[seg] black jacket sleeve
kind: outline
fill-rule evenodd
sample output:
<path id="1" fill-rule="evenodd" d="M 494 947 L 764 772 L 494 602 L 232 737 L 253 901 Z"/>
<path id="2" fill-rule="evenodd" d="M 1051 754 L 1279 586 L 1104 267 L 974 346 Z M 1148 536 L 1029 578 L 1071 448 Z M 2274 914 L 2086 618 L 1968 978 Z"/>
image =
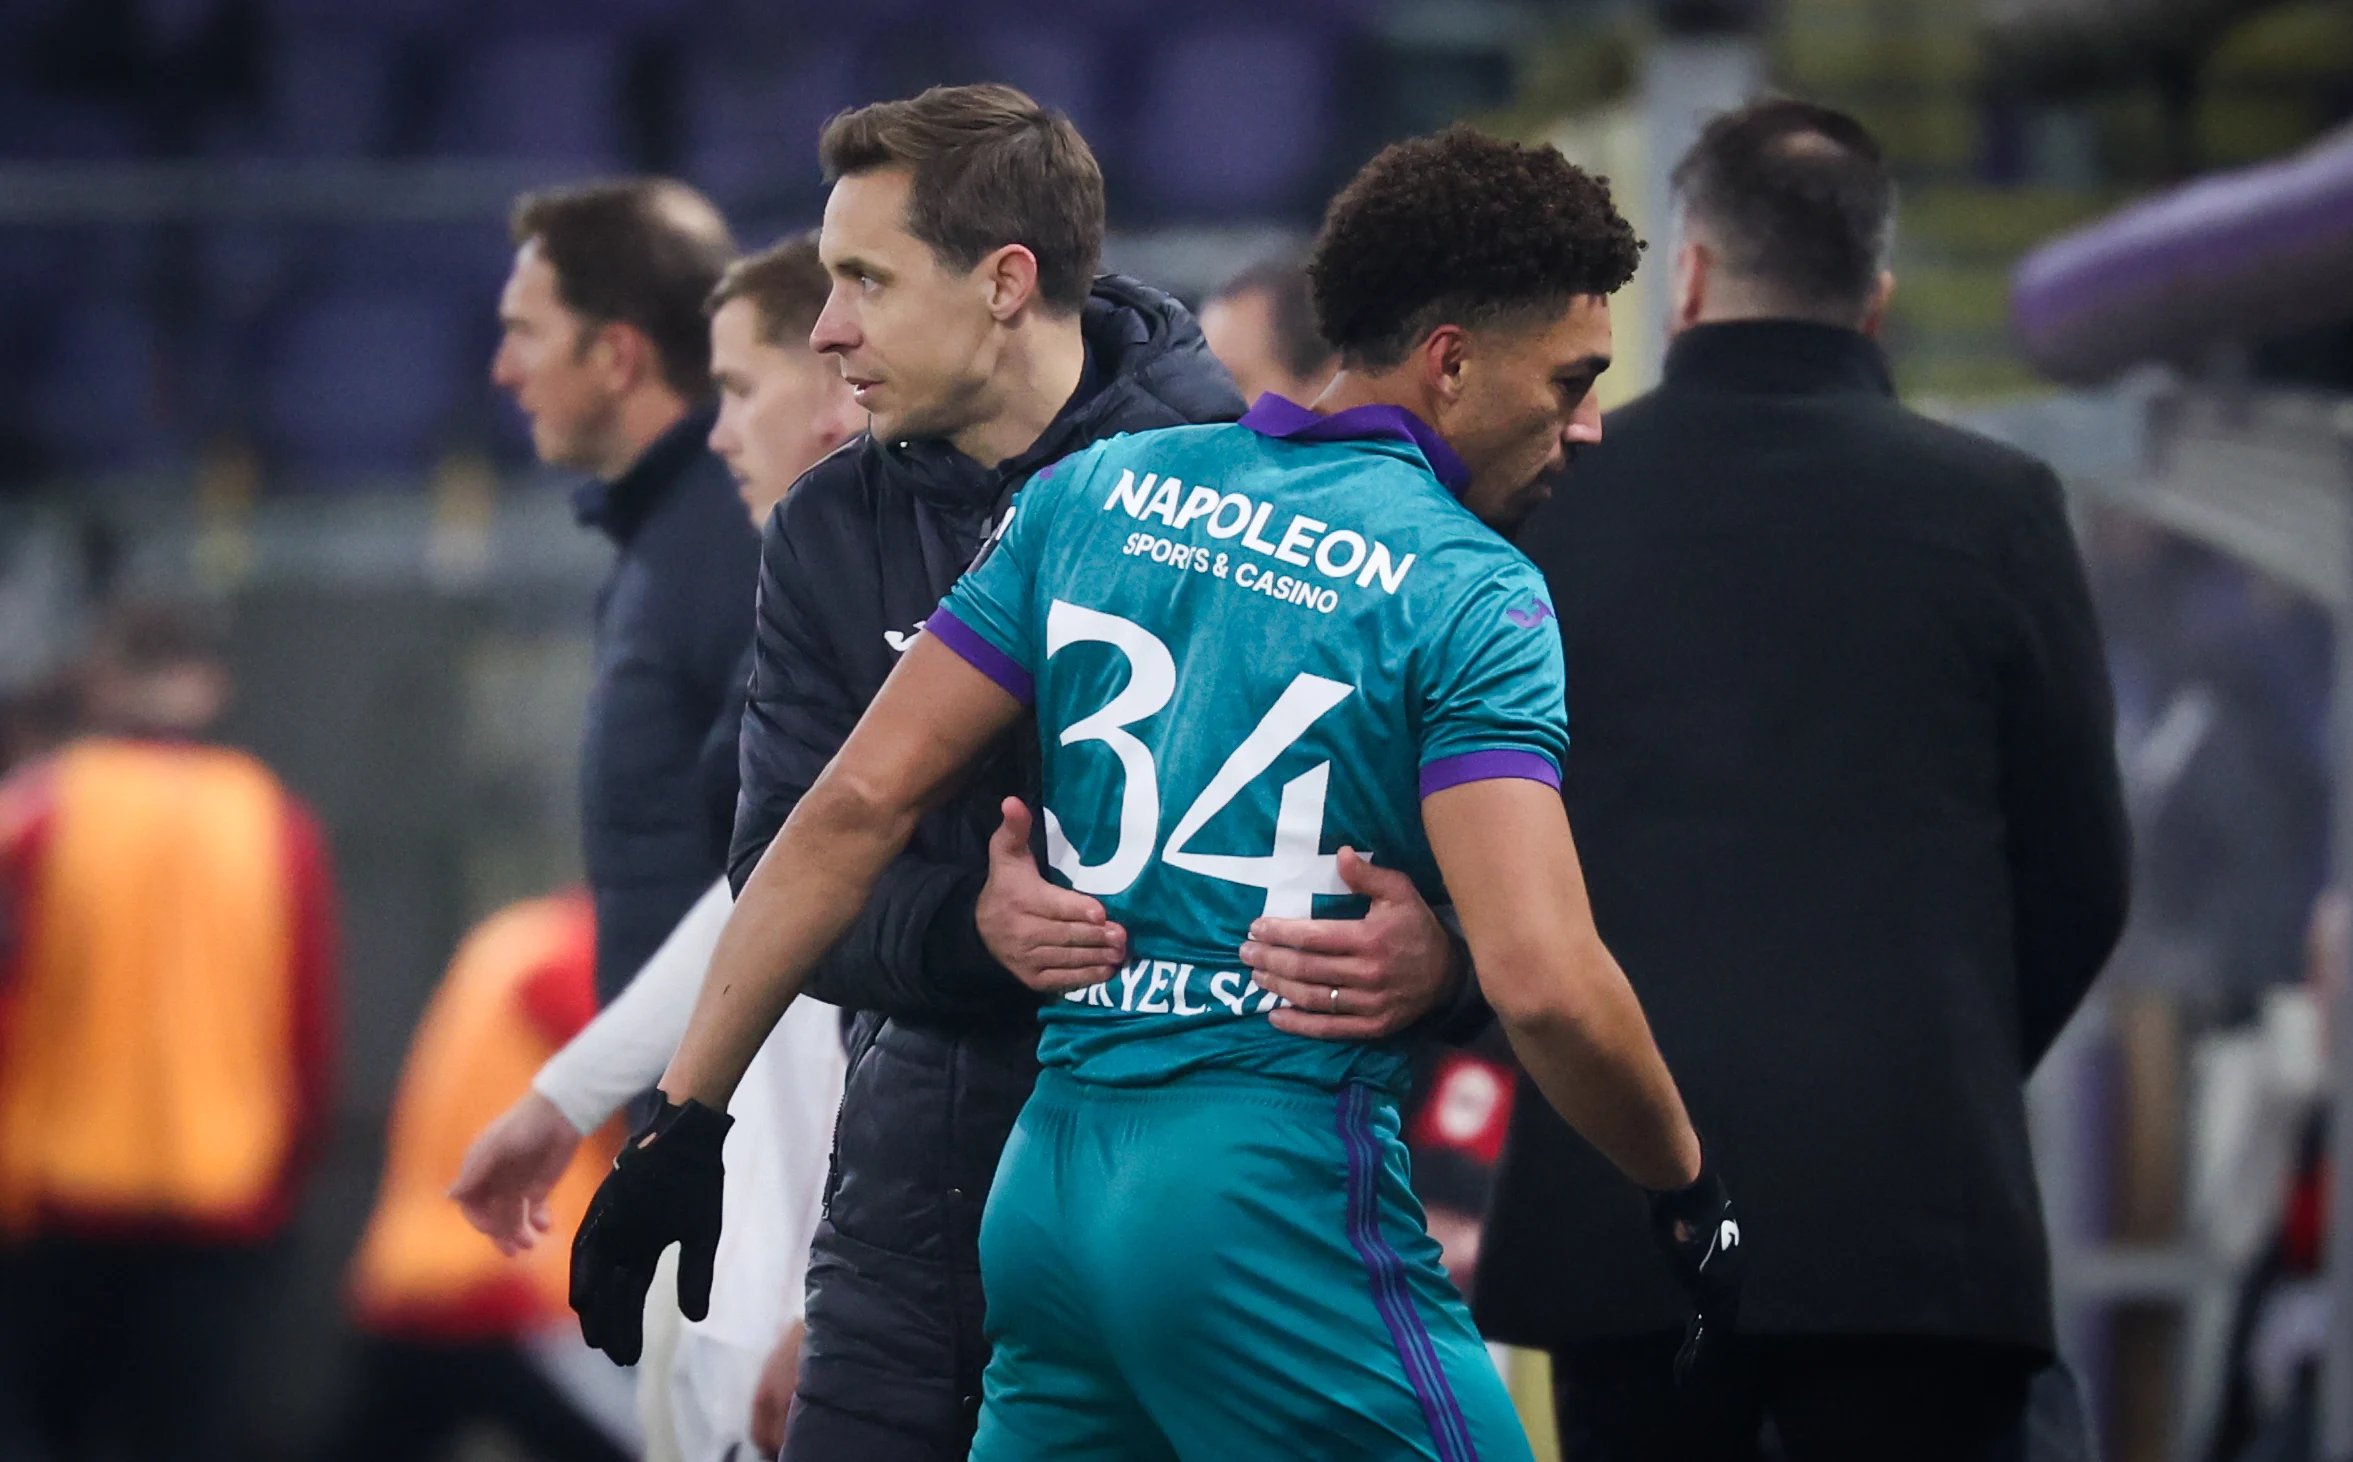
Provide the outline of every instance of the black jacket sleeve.
<path id="1" fill-rule="evenodd" d="M 2114 711 L 2100 633 L 2056 479 L 2038 463 L 2025 510 L 2010 534 L 2010 587 L 2021 633 L 1999 685 L 2002 802 L 2013 909 L 2021 1046 L 2028 1071 L 2039 1062 L 2081 1002 L 2117 942 L 2126 918 L 2129 888 L 2129 838 L 2114 740 Z"/>
<path id="2" fill-rule="evenodd" d="M 836 659 L 780 515 L 764 531 L 751 673 L 740 747 L 741 786 L 728 875 L 738 894 L 774 835 L 848 736 L 865 708 Z M 1023 987 L 985 951 L 973 920 L 986 867 L 944 862 L 909 851 L 888 866 L 855 923 L 812 973 L 807 993 L 845 1008 L 930 1020 L 962 1020 L 1001 1009 Z"/>

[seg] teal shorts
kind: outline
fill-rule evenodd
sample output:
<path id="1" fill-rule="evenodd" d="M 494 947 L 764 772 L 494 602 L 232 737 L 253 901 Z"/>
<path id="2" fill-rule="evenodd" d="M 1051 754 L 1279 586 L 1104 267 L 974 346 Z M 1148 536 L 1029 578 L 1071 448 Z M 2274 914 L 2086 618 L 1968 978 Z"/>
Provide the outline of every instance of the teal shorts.
<path id="1" fill-rule="evenodd" d="M 1195 1073 L 1152 1088 L 1091 1085 L 1049 1067 L 1019 1119 L 1003 1156 L 982 1224 L 981 1252 L 992 1352 L 974 1462 L 1250 1462 L 1264 1458 L 1526 1462 L 1532 1454 L 1507 1393 L 1458 1293 L 1447 1279 L 1412 1192 L 1394 1102 L 1367 1085 L 1331 1089 L 1237 1073 Z"/>

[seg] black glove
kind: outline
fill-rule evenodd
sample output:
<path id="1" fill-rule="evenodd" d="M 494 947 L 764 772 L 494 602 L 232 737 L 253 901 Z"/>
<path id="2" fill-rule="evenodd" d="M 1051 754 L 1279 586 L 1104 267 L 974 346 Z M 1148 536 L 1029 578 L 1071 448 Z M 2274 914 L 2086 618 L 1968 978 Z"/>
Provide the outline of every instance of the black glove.
<path id="1" fill-rule="evenodd" d="M 633 1136 L 598 1189 L 575 1236 L 571 1257 L 570 1302 L 580 1319 L 583 1338 L 622 1366 L 634 1365 L 641 1355 L 644 1306 L 659 1255 L 674 1242 L 681 1246 L 677 1280 L 679 1310 L 691 1321 L 707 1317 L 716 1248 L 721 1229 L 722 1146 L 733 1119 L 694 1100 L 677 1106 L 664 1100 L 654 1117 Z"/>
<path id="2" fill-rule="evenodd" d="M 1709 1374 L 1728 1345 L 1737 1321 L 1745 1259 L 1740 1226 L 1724 1183 L 1704 1160 L 1701 1174 L 1685 1188 L 1648 1194 L 1653 1234 L 1694 1305 L 1695 1312 L 1675 1361 L 1675 1375 L 1678 1386 Z"/>

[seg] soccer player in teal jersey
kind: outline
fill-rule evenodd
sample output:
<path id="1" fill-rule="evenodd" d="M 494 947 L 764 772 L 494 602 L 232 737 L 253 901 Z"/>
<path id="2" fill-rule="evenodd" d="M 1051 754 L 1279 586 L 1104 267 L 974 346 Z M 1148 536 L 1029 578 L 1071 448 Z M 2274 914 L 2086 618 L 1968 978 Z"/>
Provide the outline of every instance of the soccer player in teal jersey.
<path id="1" fill-rule="evenodd" d="M 1345 365 L 1312 408 L 1265 396 L 1241 423 L 1113 437 L 1039 474 L 771 847 L 737 903 L 654 1119 L 609 1176 L 575 1248 L 575 1289 L 685 1242 L 681 1272 L 706 1271 L 715 1237 L 723 1104 L 766 1032 L 928 806 L 1031 704 L 1042 743 L 1046 863 L 1127 929 L 1130 960 L 1115 978 L 1049 1002 L 1040 1052 L 1046 1069 L 1002 1159 L 981 1234 L 993 1351 L 975 1459 L 1528 1458 L 1527 1440 L 1410 1196 L 1395 1109 L 1406 1061 L 1400 1044 L 1315 1042 L 1274 1028 L 1280 995 L 1254 978 L 1266 921 L 1359 913 L 1340 860 L 1368 856 L 1456 906 L 1486 994 L 1541 1093 L 1651 1195 L 1662 1240 L 1710 1325 L 1727 1322 L 1739 1233 L 1629 987 L 1594 930 L 1557 786 L 1567 744 L 1560 644 L 1539 573 L 1503 539 L 1600 425 L 1590 389 L 1610 350 L 1606 297 L 1632 273 L 1639 248 L 1602 187 L 1559 156 L 1457 130 L 1387 149 L 1334 202 L 1310 265 L 1320 317 Z"/>

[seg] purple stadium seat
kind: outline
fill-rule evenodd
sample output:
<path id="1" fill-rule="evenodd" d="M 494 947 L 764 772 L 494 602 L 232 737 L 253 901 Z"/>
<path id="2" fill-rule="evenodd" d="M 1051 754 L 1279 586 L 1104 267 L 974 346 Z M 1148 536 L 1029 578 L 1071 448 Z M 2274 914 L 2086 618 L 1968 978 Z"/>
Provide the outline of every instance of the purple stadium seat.
<path id="1" fill-rule="evenodd" d="M 816 197 L 822 182 L 815 149 L 822 123 L 837 111 L 875 99 L 864 93 L 856 50 L 845 42 L 808 46 L 783 63 L 743 64 L 725 53 L 705 51 L 689 60 L 685 81 L 687 177 L 725 205 L 770 203 L 801 204 Z"/>
<path id="2" fill-rule="evenodd" d="M 439 141 L 444 149 L 457 155 L 518 157 L 584 169 L 611 168 L 618 154 L 618 113 L 622 90 L 623 51 L 619 41 L 608 35 L 544 33 L 510 37 L 467 49 L 455 77 Z"/>
<path id="3" fill-rule="evenodd" d="M 394 59 L 391 45 L 378 37 L 348 34 L 297 34 L 282 38 L 270 58 L 272 107 L 280 149 L 302 157 L 350 157 L 376 154 L 387 141 Z"/>
<path id="4" fill-rule="evenodd" d="M 324 31 L 385 36 L 445 34 L 478 12 L 481 0 L 267 0 L 276 33 L 283 35 Z"/>
<path id="5" fill-rule="evenodd" d="M 1066 113 L 1099 151 L 1107 150 L 1108 107 L 1104 104 L 1103 85 L 1108 73 L 1097 37 L 1089 30 L 1063 27 L 991 28 L 972 36 L 968 49 L 976 77 L 1015 85 L 1041 102 Z"/>
<path id="6" fill-rule="evenodd" d="M 703 21 L 699 6 L 680 5 L 677 0 L 491 0 L 478 6 L 476 18 L 493 31 L 592 32 L 607 34 L 638 34 L 692 28 L 699 34 Z"/>
<path id="7" fill-rule="evenodd" d="M 1332 84 L 1337 37 L 1329 32 L 1293 26 L 1235 24 L 1173 36 L 1152 53 L 1143 91 L 1131 164 L 1137 191 L 1159 211 L 1172 216 L 1231 215 L 1294 204 L 1324 158 L 1331 129 Z"/>
<path id="8" fill-rule="evenodd" d="M 195 238 L 195 267 L 204 295 L 204 311 L 209 317 L 227 321 L 253 321 L 307 284 L 316 252 L 312 231 L 281 222 L 223 222 L 202 225 Z"/>
<path id="9" fill-rule="evenodd" d="M 120 469 L 154 463 L 167 448 L 158 339 L 152 320 L 128 300 L 102 296 L 68 308 L 58 323 L 44 367 L 29 394 L 32 424 L 64 466 L 86 470 Z"/>
<path id="10" fill-rule="evenodd" d="M 135 158 L 141 150 L 142 137 L 139 122 L 129 108 L 29 94 L 20 83 L 0 87 L 0 159 L 39 161 L 114 161 Z"/>
<path id="11" fill-rule="evenodd" d="M 147 39 L 162 49 L 173 49 L 199 39 L 216 21 L 217 14 L 223 7 L 223 0 L 138 0 L 136 8 L 140 25 Z"/>
<path id="12" fill-rule="evenodd" d="M 0 227 L 0 338 L 23 340 L 39 337 L 32 323 L 52 315 L 79 276 L 78 241 L 72 230 L 44 227 Z"/>
<path id="13" fill-rule="evenodd" d="M 340 291 L 362 291 L 387 288 L 433 290 L 486 317 L 495 313 L 495 299 L 513 257 L 503 219 L 488 218 L 458 222 L 373 222 L 342 225 L 328 231 L 323 241 L 323 267 L 330 288 Z"/>
<path id="14" fill-rule="evenodd" d="M 1164 24 L 1172 18 L 1166 0 L 963 0 L 957 7 L 957 18 L 974 27 L 1006 25 L 1064 30 L 1075 28 L 1099 29 L 1156 20 Z M 1183 11 L 1185 19 L 1193 18 L 1197 6 L 1209 0 L 1190 0 Z M 1280 0 L 1258 0 L 1254 13 L 1263 14 Z"/>
<path id="15" fill-rule="evenodd" d="M 261 395 L 263 438 L 289 482 L 298 487 L 331 486 L 368 476 L 419 471 L 430 464 L 454 407 L 479 374 L 480 363 L 468 358 L 464 317 L 456 305 L 435 296 L 376 290 L 328 297 L 296 315 L 275 343 Z"/>

